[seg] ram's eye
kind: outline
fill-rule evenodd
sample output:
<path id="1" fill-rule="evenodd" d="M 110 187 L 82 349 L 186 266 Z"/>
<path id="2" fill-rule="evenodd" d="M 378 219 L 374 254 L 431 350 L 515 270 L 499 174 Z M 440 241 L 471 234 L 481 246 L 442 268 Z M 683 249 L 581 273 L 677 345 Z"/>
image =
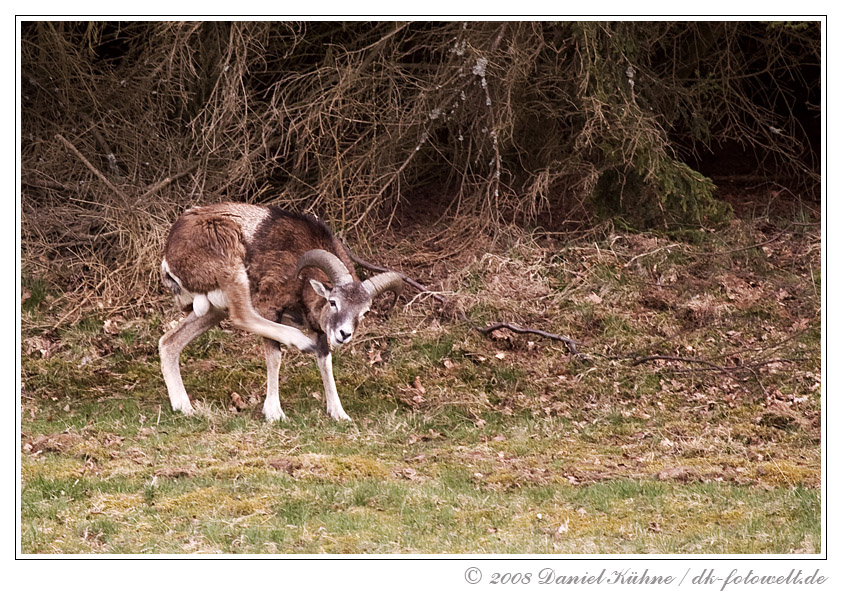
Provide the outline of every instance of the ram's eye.
<path id="1" fill-rule="evenodd" d="M 362 311 L 359 315 L 359 319 L 362 320 L 369 312 L 369 310 L 364 310 L 366 311 Z"/>
<path id="2" fill-rule="evenodd" d="M 332 308 L 336 308 L 337 306 L 337 304 L 335 300 L 331 299 L 329 300 L 329 304 Z"/>

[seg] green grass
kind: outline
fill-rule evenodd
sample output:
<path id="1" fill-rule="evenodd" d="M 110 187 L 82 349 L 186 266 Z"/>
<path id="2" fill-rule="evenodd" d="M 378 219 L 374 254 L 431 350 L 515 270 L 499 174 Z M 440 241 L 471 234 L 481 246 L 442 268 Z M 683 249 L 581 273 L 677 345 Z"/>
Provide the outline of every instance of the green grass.
<path id="1" fill-rule="evenodd" d="M 26 312 L 31 312 L 41 308 L 49 294 L 48 285 L 45 280 L 24 275 L 22 281 L 23 296 L 25 297 L 28 293 L 28 298 L 22 300 L 22 310 Z"/>
<path id="2" fill-rule="evenodd" d="M 678 248 L 657 251 L 667 240 L 633 235 L 596 239 L 547 254 L 527 241 L 508 248 L 504 257 L 485 256 L 460 274 L 472 282 L 465 306 L 489 319 L 513 319 L 578 338 L 589 358 L 571 358 L 562 345 L 523 335 L 482 336 L 461 325 L 440 324 L 426 307 L 416 305 L 370 328 L 335 358 L 336 381 L 352 423 L 336 423 L 325 415 L 319 374 L 311 357 L 289 353 L 282 364 L 281 401 L 290 421 L 268 425 L 260 416 L 266 381 L 260 341 L 226 329 L 212 330 L 187 348 L 182 357 L 182 375 L 199 412 L 191 418 L 170 411 L 155 345 L 169 314 L 116 322 L 117 332 L 104 332 L 107 315 L 87 312 L 80 321 L 47 332 L 58 315 L 33 296 L 23 319 L 21 546 L 24 553 L 592 553 L 669 554 L 816 553 L 821 546 L 819 345 L 817 273 L 790 255 L 758 277 L 752 267 L 763 251 L 741 261 L 693 256 L 696 251 L 717 251 L 721 241 L 701 235 L 677 258 Z M 669 354 L 731 366 L 751 357 L 781 361 L 751 370 L 693 372 L 687 362 L 655 361 L 631 367 L 630 360 L 602 358 L 631 352 Z M 243 411 L 229 409 L 233 391 L 248 404 Z M 501 272 L 519 277 L 508 294 Z M 562 300 L 550 294 L 567 277 Z"/>
<path id="3" fill-rule="evenodd" d="M 429 435 L 429 423 L 397 418 L 370 422 L 367 435 L 350 426 L 340 431 L 318 423 L 307 429 L 278 429 L 253 419 L 237 431 L 207 428 L 204 422 L 176 420 L 168 412 L 149 437 L 124 439 L 114 451 L 100 454 L 96 449 L 44 454 L 26 461 L 22 506 L 23 551 L 43 553 L 200 552 L 255 553 L 271 551 L 297 553 L 482 553 L 575 553 L 786 552 L 804 542 L 819 543 L 818 498 L 814 489 L 781 485 L 760 489 L 728 483 L 684 483 L 618 478 L 573 485 L 562 469 L 573 462 L 563 453 L 547 457 L 518 445 L 501 444 L 504 459 L 484 447 L 482 431 L 466 432 L 460 443 L 447 436 L 401 448 L 412 435 Z M 172 464 L 185 464 L 190 470 L 182 476 L 167 477 Z M 287 470 L 276 469 L 269 463 L 279 458 L 292 463 Z"/>
<path id="4" fill-rule="evenodd" d="M 784 476 L 771 469 L 744 485 L 716 477 L 731 461 L 724 453 L 696 465 L 702 475 L 690 482 L 655 479 L 659 460 L 633 462 L 624 455 L 630 440 L 642 451 L 660 451 L 659 434 L 642 445 L 635 434 L 653 426 L 644 418 L 624 415 L 620 405 L 600 418 L 578 417 L 591 422 L 578 429 L 568 418 L 541 416 L 525 410 L 510 414 L 488 410 L 477 416 L 458 406 L 418 412 L 394 401 L 370 408 L 346 396 L 346 407 L 357 423 L 337 425 L 307 393 L 284 400 L 290 423 L 269 425 L 258 417 L 259 404 L 241 413 L 224 410 L 213 390 L 205 394 L 203 413 L 189 419 L 170 411 L 153 362 L 137 362 L 119 373 L 138 376 L 141 395 L 39 402 L 39 413 L 25 425 L 28 436 L 74 433 L 80 439 L 65 450 L 23 455 L 22 551 L 33 553 L 149 552 L 304 553 L 605 553 L 757 553 L 784 552 L 820 542 L 819 504 L 814 471 L 782 467 Z M 227 386 L 260 385 L 246 369 L 229 374 Z M 110 378 L 87 382 L 88 393 L 99 394 Z M 295 369 L 316 387 L 317 378 L 305 366 Z M 759 471 L 746 469 L 743 480 Z M 513 372 L 503 367 L 502 378 Z"/>

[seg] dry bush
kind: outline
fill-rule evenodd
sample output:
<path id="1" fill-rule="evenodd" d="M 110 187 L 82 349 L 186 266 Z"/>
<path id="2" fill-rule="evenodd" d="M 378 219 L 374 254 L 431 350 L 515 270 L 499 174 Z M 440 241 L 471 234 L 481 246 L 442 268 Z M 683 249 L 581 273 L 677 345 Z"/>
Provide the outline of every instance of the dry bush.
<path id="1" fill-rule="evenodd" d="M 29 22 L 22 25 L 22 196 L 25 275 L 49 278 L 79 295 L 144 299 L 157 288 L 158 255 L 169 222 L 186 206 L 226 199 L 267 202 L 314 213 L 364 244 L 375 226 L 389 224 L 401 209 L 427 209 L 453 221 L 454 235 L 465 235 L 466 226 L 493 230 L 508 222 L 534 223 L 541 218 L 592 221 L 594 200 L 615 210 L 650 210 L 665 221 L 671 212 L 701 218 L 716 211 L 711 182 L 685 163 L 734 139 L 760 153 L 766 166 L 816 180 L 818 145 L 803 124 L 818 107 L 819 26 L 815 23 L 581 23 L 519 22 L 109 23 Z"/>

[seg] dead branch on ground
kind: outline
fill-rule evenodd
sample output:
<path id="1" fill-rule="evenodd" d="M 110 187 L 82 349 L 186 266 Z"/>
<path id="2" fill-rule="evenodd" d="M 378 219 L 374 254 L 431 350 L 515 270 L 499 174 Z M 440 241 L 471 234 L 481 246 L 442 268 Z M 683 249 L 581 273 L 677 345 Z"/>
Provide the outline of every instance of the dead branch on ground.
<path id="1" fill-rule="evenodd" d="M 494 331 L 505 328 L 519 334 L 534 334 L 549 339 L 565 343 L 570 353 L 575 356 L 583 355 L 576 347 L 577 343 L 573 339 L 539 329 L 524 327 L 508 322 L 496 322 L 484 327 L 473 324 L 464 312 L 457 310 L 456 315 L 459 320 L 468 324 L 477 332 L 488 335 Z M 429 294 L 444 306 L 448 303 L 444 297 L 426 287 L 400 271 L 394 271 L 399 273 L 404 281 L 422 293 Z M 390 271 L 392 270 L 371 263 L 359 257 L 345 246 L 352 260 L 361 267 L 377 273 Z"/>

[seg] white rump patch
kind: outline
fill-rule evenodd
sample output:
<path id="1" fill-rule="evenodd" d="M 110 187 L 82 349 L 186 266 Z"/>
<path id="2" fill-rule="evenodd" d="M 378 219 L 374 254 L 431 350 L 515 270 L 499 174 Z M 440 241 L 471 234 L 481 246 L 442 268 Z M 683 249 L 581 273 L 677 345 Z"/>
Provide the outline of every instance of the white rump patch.
<path id="1" fill-rule="evenodd" d="M 206 315 L 210 308 L 210 303 L 207 296 L 204 294 L 199 294 L 194 296 L 193 301 L 193 310 L 196 315 L 200 317 Z"/>
<path id="2" fill-rule="evenodd" d="M 200 317 L 206 315 L 212 306 L 217 309 L 224 310 L 228 309 L 228 304 L 227 299 L 223 291 L 219 289 L 212 290 L 206 294 L 193 294 L 185 289 L 180 279 L 174 275 L 165 259 L 164 259 L 161 266 L 163 275 L 168 275 L 178 286 L 179 291 L 174 294 L 177 303 L 182 307 L 186 307 L 192 303 L 192 308 L 195 314 Z"/>
<path id="3" fill-rule="evenodd" d="M 192 297 L 192 305 L 194 313 L 198 316 L 203 316 L 209 312 L 211 306 L 217 309 L 227 309 L 228 305 L 225 295 L 221 290 L 217 289 L 205 294 L 197 294 Z"/>
<path id="4" fill-rule="evenodd" d="M 207 294 L 207 298 L 214 307 L 218 309 L 227 309 L 228 305 L 226 297 L 220 288 L 212 291 Z"/>

